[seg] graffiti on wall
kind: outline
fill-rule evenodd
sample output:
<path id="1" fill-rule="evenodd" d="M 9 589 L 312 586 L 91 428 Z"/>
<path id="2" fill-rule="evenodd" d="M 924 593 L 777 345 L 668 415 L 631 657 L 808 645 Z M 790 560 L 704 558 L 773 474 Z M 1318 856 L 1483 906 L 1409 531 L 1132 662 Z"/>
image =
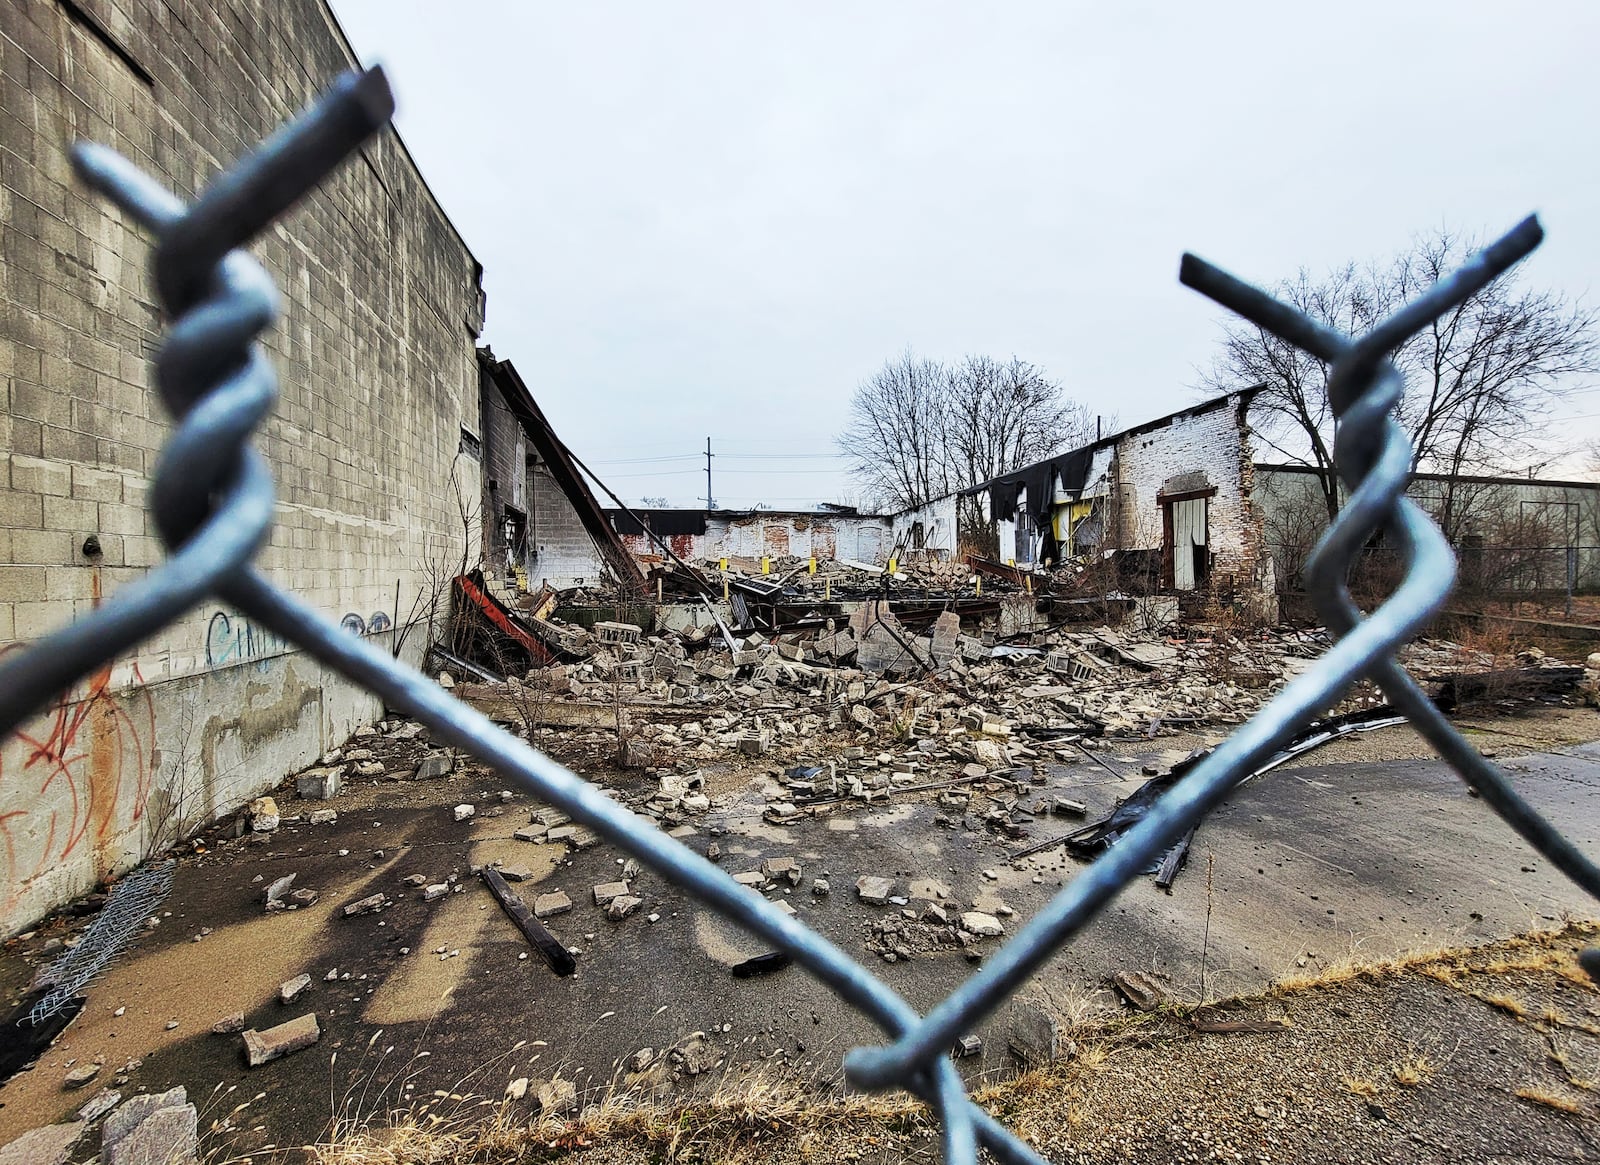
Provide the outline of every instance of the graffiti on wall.
<path id="1" fill-rule="evenodd" d="M 212 614 L 206 633 L 206 662 L 208 666 L 215 666 L 277 654 L 289 650 L 289 644 L 273 631 L 258 626 L 246 618 L 219 610 Z M 392 627 L 391 619 L 384 611 L 377 611 L 366 617 L 356 612 L 345 613 L 340 623 L 344 628 L 358 635 L 382 632 Z"/>
<path id="2" fill-rule="evenodd" d="M 62 694 L 50 709 L 12 737 L 0 751 L 0 867 L 6 875 L 0 902 L 13 905 L 29 882 L 91 845 L 97 852 L 97 869 L 103 873 L 120 857 L 120 836 L 143 818 L 154 775 L 154 704 L 136 665 L 132 670 L 133 686 L 121 698 L 110 691 L 111 666 L 107 664 L 87 679 L 85 691 Z"/>
<path id="3" fill-rule="evenodd" d="M 388 615 L 380 610 L 365 618 L 357 612 L 348 612 L 341 618 L 341 626 L 357 635 L 378 633 L 389 629 L 393 625 Z"/>
<path id="4" fill-rule="evenodd" d="M 217 610 L 211 617 L 207 630 L 205 650 L 207 664 L 213 666 L 279 653 L 289 648 L 287 642 L 269 629 L 259 627 L 244 617 Z"/>

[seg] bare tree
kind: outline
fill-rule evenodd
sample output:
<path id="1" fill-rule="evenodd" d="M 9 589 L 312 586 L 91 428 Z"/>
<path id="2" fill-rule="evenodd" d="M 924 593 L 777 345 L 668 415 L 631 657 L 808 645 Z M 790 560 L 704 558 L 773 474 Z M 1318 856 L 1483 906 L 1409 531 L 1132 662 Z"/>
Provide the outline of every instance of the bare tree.
<path id="1" fill-rule="evenodd" d="M 837 443 L 853 463 L 850 473 L 880 502 L 900 508 L 911 508 L 950 491 L 947 439 L 949 372 L 941 363 L 916 356 L 909 348 L 858 386 L 851 403 L 849 424 Z"/>
<path id="2" fill-rule="evenodd" d="M 1398 412 L 1414 443 L 1413 469 L 1443 473 L 1453 480 L 1466 473 L 1504 471 L 1510 460 L 1527 456 L 1554 400 L 1597 367 L 1596 313 L 1553 293 L 1524 289 L 1514 270 L 1411 338 L 1393 357 L 1406 380 L 1406 395 Z M 1333 417 L 1327 394 L 1328 365 L 1258 328 L 1237 322 L 1224 322 L 1222 350 L 1203 382 L 1210 392 L 1263 386 L 1255 405 L 1258 441 L 1294 462 L 1317 467 L 1328 519 L 1337 515 L 1341 502 L 1333 466 Z M 1459 265 L 1476 241 L 1442 228 L 1414 239 L 1412 247 L 1386 264 L 1344 265 L 1318 281 L 1304 269 L 1275 288 L 1275 294 L 1315 319 L 1347 334 L 1361 331 Z M 1442 516 L 1449 525 L 1451 502 L 1447 495 Z"/>
<path id="3" fill-rule="evenodd" d="M 907 509 L 1042 459 L 1059 450 L 1084 443 L 1093 436 L 1088 409 L 1065 398 L 1062 387 L 1035 365 L 1014 357 L 1004 362 L 973 354 L 951 367 L 907 351 L 860 384 L 851 402 L 851 421 L 837 443 L 854 462 L 851 472 L 866 494 L 887 505 Z"/>

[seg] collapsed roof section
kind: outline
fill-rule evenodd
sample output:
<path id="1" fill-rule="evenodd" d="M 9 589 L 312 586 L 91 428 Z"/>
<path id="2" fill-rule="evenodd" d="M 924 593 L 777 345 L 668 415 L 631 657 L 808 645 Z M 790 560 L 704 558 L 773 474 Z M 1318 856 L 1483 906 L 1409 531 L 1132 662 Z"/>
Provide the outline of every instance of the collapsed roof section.
<path id="1" fill-rule="evenodd" d="M 1052 507 L 1057 488 L 1073 495 L 1079 495 L 1088 484 L 1095 452 L 1130 438 L 1155 432 L 1184 419 L 1201 415 L 1223 407 L 1246 407 L 1262 389 L 1258 386 L 1224 394 L 1189 407 L 1100 438 L 1093 442 L 972 486 L 963 492 L 968 495 L 982 493 L 989 494 L 991 515 L 1010 514 L 1017 512 L 1019 497 L 1025 492 L 1030 513 L 1038 521 L 1045 521 Z"/>
<path id="2" fill-rule="evenodd" d="M 605 565 L 625 590 L 644 591 L 647 582 L 638 564 L 625 547 L 579 470 L 576 458 L 558 437 L 510 360 L 496 360 L 489 349 L 483 347 L 479 353 L 483 366 L 523 428 L 531 445 L 573 508 Z"/>

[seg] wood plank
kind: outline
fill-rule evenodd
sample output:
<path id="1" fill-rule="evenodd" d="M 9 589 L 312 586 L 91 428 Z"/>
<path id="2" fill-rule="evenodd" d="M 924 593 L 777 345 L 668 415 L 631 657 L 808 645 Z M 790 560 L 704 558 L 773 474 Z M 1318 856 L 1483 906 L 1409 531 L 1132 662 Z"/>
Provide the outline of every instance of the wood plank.
<path id="1" fill-rule="evenodd" d="M 577 968 L 575 958 L 537 918 L 516 893 L 511 889 L 499 872 L 491 867 L 486 867 L 480 872 L 483 880 L 506 913 L 555 973 L 564 977 L 573 974 Z"/>

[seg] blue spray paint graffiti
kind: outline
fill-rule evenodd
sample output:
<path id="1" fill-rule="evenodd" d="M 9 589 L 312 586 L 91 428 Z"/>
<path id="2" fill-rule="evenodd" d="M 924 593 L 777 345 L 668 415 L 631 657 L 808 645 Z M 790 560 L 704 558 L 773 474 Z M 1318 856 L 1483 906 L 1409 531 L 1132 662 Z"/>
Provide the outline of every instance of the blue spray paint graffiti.
<path id="1" fill-rule="evenodd" d="M 287 649 L 288 645 L 280 636 L 268 629 L 256 627 L 250 620 L 219 610 L 212 615 L 206 635 L 206 662 L 212 666 L 279 653 Z"/>
<path id="2" fill-rule="evenodd" d="M 390 617 L 382 611 L 376 611 L 368 619 L 355 612 L 346 613 L 341 620 L 341 626 L 357 635 L 378 633 L 389 629 L 392 625 Z"/>

